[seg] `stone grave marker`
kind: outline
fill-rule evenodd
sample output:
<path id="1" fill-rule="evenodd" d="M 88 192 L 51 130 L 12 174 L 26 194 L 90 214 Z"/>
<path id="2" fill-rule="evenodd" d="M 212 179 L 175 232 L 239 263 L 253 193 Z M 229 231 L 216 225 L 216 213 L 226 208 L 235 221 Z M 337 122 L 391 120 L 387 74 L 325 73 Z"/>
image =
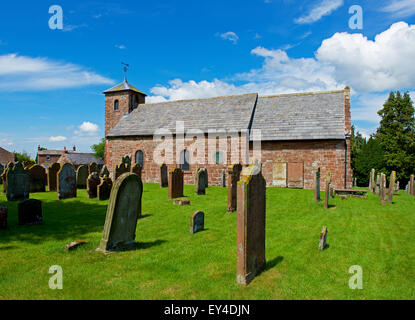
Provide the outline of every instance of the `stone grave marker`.
<path id="1" fill-rule="evenodd" d="M 314 171 L 314 176 L 313 180 L 314 190 L 314 200 L 315 202 L 319 202 L 321 200 L 320 197 L 320 168 L 319 168 L 315 170 Z"/>
<path id="2" fill-rule="evenodd" d="M 97 173 L 99 172 L 98 170 L 98 166 L 96 162 L 93 162 L 89 164 L 88 167 L 88 173 L 89 175 L 93 173 Z"/>
<path id="3" fill-rule="evenodd" d="M 331 176 L 330 172 L 328 172 L 326 178 L 325 198 L 325 208 L 327 209 L 329 208 L 329 204 L 330 190 Z"/>
<path id="4" fill-rule="evenodd" d="M 376 180 L 375 189 L 374 193 L 375 191 L 375 195 L 380 195 L 380 185 L 381 179 L 380 174 L 378 174 Z"/>
<path id="5" fill-rule="evenodd" d="M 112 190 L 108 205 L 103 235 L 99 248 L 97 250 L 107 253 L 108 252 L 128 249 L 133 247 L 135 243 L 136 229 L 141 199 L 143 185 L 139 176 L 131 173 L 125 173 L 118 178 L 115 182 Z"/>
<path id="6" fill-rule="evenodd" d="M 101 179 L 101 183 L 102 184 L 98 185 L 98 191 L 97 189 L 98 195 L 98 199 L 101 200 L 107 200 L 109 199 L 112 187 L 112 180 L 106 175 Z"/>
<path id="7" fill-rule="evenodd" d="M 415 187 L 414 185 L 415 181 L 415 177 L 412 173 L 412 175 L 410 175 L 409 193 L 411 195 L 415 195 Z"/>
<path id="8" fill-rule="evenodd" d="M 61 167 L 57 174 L 57 184 L 58 196 L 58 200 L 70 198 L 73 198 L 77 196 L 76 179 L 76 173 L 72 164 L 68 163 L 64 163 Z"/>
<path id="9" fill-rule="evenodd" d="M 206 186 L 207 172 L 205 168 L 197 168 L 195 174 L 195 190 L 196 194 L 201 195 L 205 195 L 206 193 L 206 189 L 205 191 Z"/>
<path id="10" fill-rule="evenodd" d="M 168 187 L 168 171 L 167 166 L 166 164 L 162 164 L 160 167 L 160 187 L 164 188 L 167 187 Z"/>
<path id="11" fill-rule="evenodd" d="M 76 171 L 76 176 L 77 188 L 80 189 L 86 189 L 87 185 L 87 181 L 89 174 L 89 172 L 90 168 L 86 165 L 80 165 Z"/>
<path id="12" fill-rule="evenodd" d="M 140 164 L 137 163 L 132 166 L 131 167 L 131 172 L 136 174 L 140 176 L 140 180 L 142 177 L 142 168 Z"/>
<path id="13" fill-rule="evenodd" d="M 264 269 L 266 264 L 265 253 L 265 232 L 266 210 L 266 183 L 259 166 L 252 164 L 244 170 L 241 178 L 237 185 L 237 257 L 237 284 L 246 285 L 259 273 Z"/>
<path id="14" fill-rule="evenodd" d="M 97 198 L 98 194 L 98 186 L 99 186 L 101 182 L 101 178 L 99 176 L 97 172 L 93 172 L 88 176 L 87 183 L 87 194 L 89 199 Z"/>
<path id="15" fill-rule="evenodd" d="M 100 176 L 102 179 L 105 175 L 109 177 L 110 175 L 110 173 L 106 165 L 104 165 L 101 170 L 100 172 Z"/>
<path id="16" fill-rule="evenodd" d="M 397 181 L 395 185 L 395 192 L 399 192 L 400 190 L 400 181 Z"/>
<path id="17" fill-rule="evenodd" d="M 183 194 L 184 180 L 183 175 L 183 171 L 179 168 L 174 168 L 176 169 L 172 169 L 169 171 L 168 182 L 168 193 L 169 199 L 179 198 L 184 196 Z"/>
<path id="18" fill-rule="evenodd" d="M 10 162 L 6 164 L 6 166 L 2 175 L 3 187 L 2 193 L 3 192 L 5 195 L 7 192 L 7 175 L 8 171 L 12 169 L 14 167 L 14 163 Z"/>
<path id="19" fill-rule="evenodd" d="M 320 250 L 324 250 L 324 249 L 326 246 L 327 237 L 327 233 L 328 231 L 326 226 L 323 226 L 323 228 L 320 235 L 319 248 Z"/>
<path id="20" fill-rule="evenodd" d="M 198 232 L 204 230 L 204 212 L 200 211 L 196 211 L 191 217 L 190 222 L 190 233 L 193 234 Z"/>
<path id="21" fill-rule="evenodd" d="M 87 244 L 87 241 L 83 240 L 77 240 L 65 245 L 65 251 L 70 251 L 74 250 L 83 245 Z"/>
<path id="22" fill-rule="evenodd" d="M 396 172 L 394 171 L 392 171 L 390 177 L 389 183 L 388 196 L 388 202 L 391 203 L 393 202 L 393 198 L 395 186 L 396 176 Z"/>
<path id="23" fill-rule="evenodd" d="M 23 201 L 18 204 L 18 217 L 19 225 L 37 225 L 42 224 L 42 204 L 40 200 L 34 199 L 30 199 Z"/>
<path id="24" fill-rule="evenodd" d="M 0 205 L 0 230 L 5 230 L 7 229 L 7 225 L 8 211 L 7 207 Z"/>
<path id="25" fill-rule="evenodd" d="M 373 192 L 375 191 L 375 185 L 376 187 L 375 180 L 375 169 L 372 169 L 370 173 L 369 188 L 370 191 Z"/>
<path id="26" fill-rule="evenodd" d="M 44 192 L 46 191 L 46 187 L 45 183 L 46 179 L 46 172 L 44 168 L 42 166 L 38 165 L 33 165 L 28 168 L 28 170 L 30 178 L 30 193 L 40 192 Z"/>
<path id="27" fill-rule="evenodd" d="M 240 179 L 240 175 L 242 170 L 242 165 L 240 164 L 234 164 L 228 167 L 228 196 L 227 211 L 229 212 L 233 212 L 237 210 L 237 184 Z"/>
<path id="28" fill-rule="evenodd" d="M 4 167 L 0 162 L 0 175 L 2 175 L 4 171 Z M 2 182 L 0 179 L 0 184 Z"/>
<path id="29" fill-rule="evenodd" d="M 12 201 L 25 200 L 29 198 L 30 186 L 30 178 L 29 174 L 28 169 L 24 169 L 21 162 L 17 162 L 12 169 L 8 169 L 7 174 L 7 191 L 6 195 L 8 201 Z"/>
<path id="30" fill-rule="evenodd" d="M 129 173 L 130 172 L 131 166 L 129 164 L 125 163 L 121 163 L 115 167 L 114 179 L 117 180 L 121 175 L 125 173 Z"/>
<path id="31" fill-rule="evenodd" d="M 60 168 L 60 164 L 58 163 L 54 163 L 48 167 L 48 176 L 47 174 L 48 180 L 48 187 L 49 191 L 57 191 L 57 173 L 59 172 Z"/>
<path id="32" fill-rule="evenodd" d="M 381 204 L 385 204 L 386 190 L 386 177 L 384 173 L 381 173 L 380 191 L 380 198 Z"/>
<path id="33" fill-rule="evenodd" d="M 226 170 L 224 169 L 222 169 L 221 180 L 221 185 L 224 189 L 226 186 Z"/>

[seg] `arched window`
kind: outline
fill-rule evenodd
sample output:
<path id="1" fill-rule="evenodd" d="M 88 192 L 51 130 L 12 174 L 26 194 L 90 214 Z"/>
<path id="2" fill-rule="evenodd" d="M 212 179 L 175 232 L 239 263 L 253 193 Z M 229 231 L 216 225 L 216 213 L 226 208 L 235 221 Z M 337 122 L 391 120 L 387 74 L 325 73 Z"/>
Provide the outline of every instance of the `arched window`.
<path id="1" fill-rule="evenodd" d="M 135 155 L 135 161 L 136 163 L 141 165 L 141 168 L 143 168 L 144 162 L 143 152 L 140 150 L 138 150 Z"/>
<path id="2" fill-rule="evenodd" d="M 215 164 L 222 164 L 224 161 L 224 157 L 222 152 L 219 151 L 215 153 L 214 156 L 214 160 Z"/>
<path id="3" fill-rule="evenodd" d="M 114 103 L 114 110 L 118 110 L 119 108 L 119 100 L 115 100 Z"/>
<path id="4" fill-rule="evenodd" d="M 190 156 L 189 151 L 185 150 L 183 150 L 180 155 L 180 168 L 184 171 L 188 171 L 190 170 L 189 159 L 190 161 Z"/>

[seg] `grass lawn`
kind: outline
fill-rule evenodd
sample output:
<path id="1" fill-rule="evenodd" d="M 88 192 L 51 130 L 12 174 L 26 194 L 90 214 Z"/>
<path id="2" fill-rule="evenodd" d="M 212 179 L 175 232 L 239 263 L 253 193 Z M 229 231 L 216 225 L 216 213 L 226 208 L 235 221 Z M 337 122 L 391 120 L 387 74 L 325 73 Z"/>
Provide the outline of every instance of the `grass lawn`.
<path id="1" fill-rule="evenodd" d="M 138 220 L 136 241 L 140 243 L 138 250 L 105 255 L 95 251 L 101 239 L 105 218 L 107 202 L 87 199 L 85 190 L 78 190 L 78 198 L 58 201 L 55 192 L 31 194 L 31 198 L 42 199 L 44 225 L 21 227 L 17 225 L 17 202 L 6 202 L 5 194 L 0 194 L 0 203 L 9 207 L 9 230 L 0 232 L 0 299 L 415 299 L 415 199 L 401 191 L 401 196 L 394 196 L 394 203 L 382 206 L 378 198 L 370 194 L 367 199 L 330 199 L 332 207 L 325 211 L 324 202 L 314 203 L 312 190 L 267 189 L 266 252 L 267 268 L 246 287 L 236 285 L 236 213 L 226 213 L 227 188 L 208 187 L 206 196 L 195 196 L 193 186 L 185 186 L 185 195 L 192 201 L 190 206 L 177 206 L 167 199 L 168 190 L 160 188 L 158 184 L 145 184 L 143 196 L 143 218 Z M 348 287 L 349 267 L 359 265 L 363 270 L 363 290 L 352 290 Z M 51 275 L 48 271 L 51 265 L 60 265 L 63 269 L 63 290 L 50 290 L 48 284 Z M 189 233 L 190 216 L 197 210 L 205 211 L 205 231 L 193 235 Z M 328 226 L 327 250 L 318 251 L 319 237 L 323 224 Z M 87 244 L 71 252 L 64 252 L 65 244 L 75 240 L 88 240 Z"/>

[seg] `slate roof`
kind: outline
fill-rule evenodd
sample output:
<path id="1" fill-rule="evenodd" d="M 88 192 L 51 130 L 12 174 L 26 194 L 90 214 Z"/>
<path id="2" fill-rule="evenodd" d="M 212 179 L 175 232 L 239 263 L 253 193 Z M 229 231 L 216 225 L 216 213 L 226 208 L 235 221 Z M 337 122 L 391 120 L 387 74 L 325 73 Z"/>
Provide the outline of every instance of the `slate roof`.
<path id="1" fill-rule="evenodd" d="M 133 111 L 128 115 L 121 119 L 117 125 L 110 132 L 107 137 L 149 135 L 153 135 L 157 129 L 168 129 L 174 134 L 176 130 L 176 121 L 183 121 L 185 130 L 192 128 L 196 128 L 205 132 L 209 129 L 225 129 L 232 132 L 236 132 L 248 129 L 253 111 L 258 95 L 256 94 L 246 94 L 242 95 L 190 100 L 186 100 L 147 104 L 141 104 Z"/>
<path id="2" fill-rule="evenodd" d="M 247 129 L 261 129 L 262 141 L 295 140 L 345 139 L 344 125 L 345 121 L 344 106 L 344 100 L 345 90 L 322 92 L 293 94 L 259 97 L 257 93 L 241 95 L 203 99 L 187 100 L 148 104 L 142 104 L 130 114 L 124 116 L 110 132 L 107 137 L 135 136 L 144 136 L 153 135 L 157 129 L 164 128 L 174 133 L 176 129 L 176 121 L 184 121 L 185 132 L 190 128 L 196 128 L 207 132 L 208 129 L 225 129 L 229 131 L 239 131 Z"/>
<path id="3" fill-rule="evenodd" d="M 95 162 L 98 164 L 104 164 L 104 162 L 95 157 L 93 153 L 89 153 L 68 152 L 63 155 L 67 158 L 68 158 L 71 163 L 75 165 L 87 165 L 93 162 Z"/>
<path id="4" fill-rule="evenodd" d="M 108 93 L 121 91 L 130 90 L 140 93 L 146 96 L 146 94 L 142 92 L 130 84 L 128 83 L 126 79 L 123 79 L 125 80 L 121 83 L 105 91 L 104 92 L 104 93 Z"/>
<path id="5" fill-rule="evenodd" d="M 345 130 L 344 125 L 345 121 L 344 106 L 344 90 L 338 91 L 297 94 L 291 94 L 263 97 L 259 97 L 257 104 L 253 122 L 252 129 L 261 129 L 262 141 L 271 140 L 308 140 L 331 139 L 345 139 Z"/>
<path id="6" fill-rule="evenodd" d="M 60 155 L 65 151 L 63 150 L 39 150 L 38 153 L 38 155 Z"/>

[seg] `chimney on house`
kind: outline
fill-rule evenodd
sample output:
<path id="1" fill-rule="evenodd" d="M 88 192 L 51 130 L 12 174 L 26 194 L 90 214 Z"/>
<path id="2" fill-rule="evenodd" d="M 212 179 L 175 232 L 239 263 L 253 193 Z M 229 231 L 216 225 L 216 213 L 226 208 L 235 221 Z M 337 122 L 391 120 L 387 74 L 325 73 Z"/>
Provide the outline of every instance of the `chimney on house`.
<path id="1" fill-rule="evenodd" d="M 73 151 L 76 151 L 76 146 L 74 144 L 73 149 Z"/>
<path id="2" fill-rule="evenodd" d="M 38 145 L 38 151 L 42 150 L 41 149 L 40 145 Z"/>
<path id="3" fill-rule="evenodd" d="M 67 152 L 66 145 L 64 148 L 64 153 L 66 153 Z"/>

